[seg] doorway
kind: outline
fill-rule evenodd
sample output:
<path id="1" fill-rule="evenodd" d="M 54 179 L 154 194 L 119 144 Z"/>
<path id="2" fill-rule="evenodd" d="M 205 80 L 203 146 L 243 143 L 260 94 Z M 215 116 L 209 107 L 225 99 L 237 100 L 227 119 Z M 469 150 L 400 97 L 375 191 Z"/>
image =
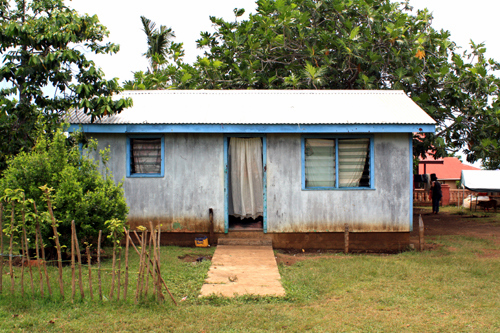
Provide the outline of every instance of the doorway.
<path id="1" fill-rule="evenodd" d="M 248 231 L 253 230 L 267 232 L 266 213 L 266 136 L 257 136 L 227 135 L 224 140 L 225 178 L 225 232 L 234 231 Z"/>

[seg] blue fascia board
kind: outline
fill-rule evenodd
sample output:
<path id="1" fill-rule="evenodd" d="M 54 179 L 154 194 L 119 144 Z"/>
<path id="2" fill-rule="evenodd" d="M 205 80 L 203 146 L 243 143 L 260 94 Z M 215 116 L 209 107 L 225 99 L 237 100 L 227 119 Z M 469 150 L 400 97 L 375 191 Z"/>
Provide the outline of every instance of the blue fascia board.
<path id="1" fill-rule="evenodd" d="M 306 125 L 272 124 L 258 125 L 248 124 L 80 124 L 72 124 L 67 131 L 74 132 L 81 128 L 84 133 L 128 133 L 132 134 L 151 133 L 435 133 L 435 125 L 429 124 L 415 124 L 411 125 L 405 124 L 364 125 L 356 124 L 328 125 Z"/>

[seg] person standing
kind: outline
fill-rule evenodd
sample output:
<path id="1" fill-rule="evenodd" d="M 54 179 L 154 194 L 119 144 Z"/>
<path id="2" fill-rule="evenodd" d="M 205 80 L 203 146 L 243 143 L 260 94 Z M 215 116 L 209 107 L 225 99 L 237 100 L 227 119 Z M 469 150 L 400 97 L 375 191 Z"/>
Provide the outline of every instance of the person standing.
<path id="1" fill-rule="evenodd" d="M 432 198 L 432 208 L 433 214 L 438 214 L 439 210 L 439 204 L 442 197 L 442 193 L 441 186 L 440 182 L 437 179 L 436 174 L 432 174 L 430 175 L 431 185 L 430 194 Z"/>

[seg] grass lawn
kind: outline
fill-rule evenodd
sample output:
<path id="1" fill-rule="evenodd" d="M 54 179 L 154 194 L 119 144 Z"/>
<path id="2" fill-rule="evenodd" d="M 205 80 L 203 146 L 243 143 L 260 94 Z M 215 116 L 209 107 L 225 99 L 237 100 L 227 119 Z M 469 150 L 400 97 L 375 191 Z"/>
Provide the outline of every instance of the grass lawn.
<path id="1" fill-rule="evenodd" d="M 241 297 L 232 299 L 213 297 L 201 299 L 197 296 L 210 265 L 210 261 L 186 262 L 177 258 L 184 255 L 211 256 L 213 249 L 162 247 L 162 275 L 180 305 L 176 308 L 166 295 L 166 300 L 162 305 L 154 302 L 149 289 L 149 299 L 134 305 L 136 274 L 131 274 L 128 299 L 119 301 L 108 299 L 102 301 L 78 300 L 71 302 L 71 267 L 64 268 L 66 298 L 62 301 L 58 295 L 57 267 L 51 267 L 53 298 L 41 298 L 38 293 L 32 298 L 28 282 L 25 287 L 26 295 L 22 299 L 19 287 L 20 268 L 16 269 L 16 295 L 10 296 L 10 277 L 4 274 L 3 285 L 4 291 L 0 301 L 0 331 L 106 332 L 110 331 L 125 332 L 147 331 L 156 332 L 402 332 L 500 332 L 500 247 L 493 241 L 463 236 L 436 236 L 425 240 L 438 245 L 435 250 L 421 253 L 409 252 L 392 255 L 359 255 L 327 254 L 298 262 L 291 266 L 279 266 L 287 296 L 283 298 Z M 108 295 L 111 264 L 109 260 L 102 266 L 106 270 L 104 294 Z M 138 264 L 135 255 L 130 272 L 136 272 Z M 95 298 L 97 294 L 97 279 L 93 279 Z M 29 277 L 26 270 L 25 279 Z"/>

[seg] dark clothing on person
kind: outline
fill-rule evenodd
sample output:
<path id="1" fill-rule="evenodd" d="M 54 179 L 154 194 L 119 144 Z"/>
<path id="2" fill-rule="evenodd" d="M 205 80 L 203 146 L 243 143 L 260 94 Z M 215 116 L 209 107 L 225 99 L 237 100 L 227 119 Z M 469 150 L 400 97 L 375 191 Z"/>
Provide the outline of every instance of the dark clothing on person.
<path id="1" fill-rule="evenodd" d="M 442 195 L 441 184 L 436 180 L 432 182 L 431 190 L 432 192 L 432 205 L 433 213 L 438 213 L 439 211 L 439 203 L 442 197 Z"/>

